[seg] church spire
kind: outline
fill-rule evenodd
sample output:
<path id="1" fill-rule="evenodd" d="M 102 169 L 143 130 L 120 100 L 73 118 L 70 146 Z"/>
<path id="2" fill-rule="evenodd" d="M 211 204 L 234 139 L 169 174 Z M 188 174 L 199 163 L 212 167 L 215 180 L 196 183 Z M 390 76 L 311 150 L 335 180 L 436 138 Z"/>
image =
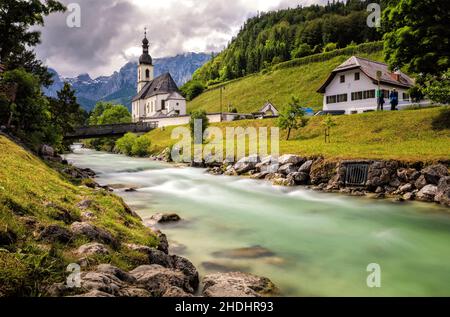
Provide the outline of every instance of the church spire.
<path id="1" fill-rule="evenodd" d="M 145 26 L 144 31 L 144 39 L 142 40 L 142 44 L 143 52 L 140 58 L 139 59 L 139 63 L 141 64 L 145 64 L 152 65 L 152 59 L 150 55 L 149 54 L 149 42 L 147 38 L 147 29 Z"/>

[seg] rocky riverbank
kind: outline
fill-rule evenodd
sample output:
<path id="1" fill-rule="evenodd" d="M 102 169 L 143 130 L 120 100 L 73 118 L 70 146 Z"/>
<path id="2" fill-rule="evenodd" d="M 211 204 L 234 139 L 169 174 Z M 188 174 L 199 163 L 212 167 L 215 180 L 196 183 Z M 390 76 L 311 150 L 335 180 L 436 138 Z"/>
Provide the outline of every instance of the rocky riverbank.
<path id="1" fill-rule="evenodd" d="M 155 224 L 177 221 L 181 218 L 175 214 L 163 214 L 159 213 L 150 218 L 147 224 L 153 231 L 159 244 L 155 247 L 133 243 L 128 243 L 95 224 L 99 212 L 94 201 L 86 199 L 78 203 L 77 207 L 80 211 L 80 218 L 74 219 L 68 216 L 65 222 L 69 227 L 56 225 L 44 226 L 34 226 L 39 240 L 54 243 L 70 243 L 75 240 L 86 240 L 87 242 L 70 251 L 73 256 L 74 263 L 78 264 L 81 269 L 79 278 L 80 284 L 75 287 L 69 285 L 64 281 L 52 284 L 44 293 L 49 296 L 106 297 L 122 296 L 133 297 L 148 297 L 161 296 L 166 297 L 215 296 L 252 297 L 277 295 L 278 291 L 274 284 L 268 279 L 247 273 L 239 272 L 225 272 L 207 275 L 201 279 L 195 266 L 187 259 L 177 255 L 169 253 L 169 245 L 165 234 L 155 228 Z M 59 171 L 64 175 L 93 190 L 111 192 L 111 188 L 97 184 L 93 179 L 95 172 L 89 169 L 81 169 L 70 165 L 60 157 L 59 158 L 50 147 L 42 146 L 40 156 L 50 164 L 57 164 Z M 118 250 L 133 253 L 135 257 L 139 259 L 138 263 L 128 271 L 106 262 L 102 263 L 101 259 L 107 259 L 113 256 L 113 252 Z M 126 205 L 122 204 L 129 215 L 142 223 L 142 219 Z"/>
<path id="2" fill-rule="evenodd" d="M 317 191 L 342 193 L 357 196 L 367 196 L 377 198 L 393 198 L 399 201 L 405 201 L 414 200 L 439 203 L 450 208 L 450 178 L 448 161 L 426 166 L 422 163 L 408 164 L 393 160 L 389 161 L 375 160 L 327 160 L 323 158 L 309 158 L 288 154 L 280 156 L 277 160 L 270 156 L 263 158 L 256 156 L 245 157 L 235 163 L 228 162 L 207 164 L 191 164 L 196 167 L 206 167 L 208 172 L 215 175 L 246 176 L 256 179 L 270 181 L 273 185 L 290 186 L 305 186 Z M 359 165 L 359 175 L 361 183 L 356 185 L 351 183 L 347 172 L 351 165 Z"/>

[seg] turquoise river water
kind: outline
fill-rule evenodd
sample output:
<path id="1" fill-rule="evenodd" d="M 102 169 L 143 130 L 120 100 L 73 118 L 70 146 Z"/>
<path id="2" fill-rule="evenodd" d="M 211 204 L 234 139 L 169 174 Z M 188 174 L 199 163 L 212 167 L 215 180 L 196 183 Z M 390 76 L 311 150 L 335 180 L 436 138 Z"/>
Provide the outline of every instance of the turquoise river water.
<path id="1" fill-rule="evenodd" d="M 450 211 L 436 205 L 415 202 L 399 203 L 315 192 L 308 189 L 275 187 L 268 183 L 244 178 L 210 175 L 201 169 L 175 167 L 165 163 L 77 148 L 65 157 L 78 167 L 89 167 L 98 173 L 97 181 L 103 185 L 114 185 L 120 189 L 115 190 L 144 220 L 156 212 L 175 212 L 184 219 L 177 224 L 165 225 L 161 229 L 168 236 L 172 252 L 188 258 L 196 265 L 202 276 L 215 271 L 238 270 L 269 277 L 280 289 L 282 294 L 288 296 L 450 296 Z M 366 281 L 369 274 L 366 267 L 371 263 L 377 263 L 381 270 L 381 287 L 368 288 Z M 238 256 L 231 250 L 257 246 L 267 254 L 249 254 Z M 137 187 L 137 192 L 124 192 L 125 187 Z"/>

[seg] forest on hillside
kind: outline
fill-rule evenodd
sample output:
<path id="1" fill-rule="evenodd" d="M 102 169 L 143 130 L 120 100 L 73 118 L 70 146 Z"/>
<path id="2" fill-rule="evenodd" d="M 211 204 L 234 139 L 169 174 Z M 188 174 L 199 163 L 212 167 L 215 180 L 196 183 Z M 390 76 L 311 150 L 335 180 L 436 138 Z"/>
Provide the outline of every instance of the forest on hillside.
<path id="1" fill-rule="evenodd" d="M 292 59 L 365 42 L 380 40 L 383 35 L 374 28 L 369 28 L 366 23 L 368 14 L 367 7 L 369 3 L 380 2 L 371 0 L 349 0 L 345 3 L 333 0 L 324 6 L 314 5 L 261 13 L 247 21 L 240 30 L 237 36 L 232 39 L 227 48 L 194 73 L 194 81 L 209 85 L 237 78 L 257 72 L 271 65 Z"/>

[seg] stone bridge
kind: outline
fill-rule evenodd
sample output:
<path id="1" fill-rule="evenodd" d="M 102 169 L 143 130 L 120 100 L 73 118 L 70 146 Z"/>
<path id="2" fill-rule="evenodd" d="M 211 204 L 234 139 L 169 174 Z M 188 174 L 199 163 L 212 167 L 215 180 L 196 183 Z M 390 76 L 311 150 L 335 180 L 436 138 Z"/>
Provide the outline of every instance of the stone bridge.
<path id="1" fill-rule="evenodd" d="M 75 128 L 74 132 L 66 134 L 64 137 L 66 139 L 82 139 L 104 137 L 121 136 L 129 132 L 138 133 L 145 133 L 157 128 L 158 124 L 157 122 L 139 122 L 135 123 L 114 124 L 106 125 L 86 126 Z"/>

